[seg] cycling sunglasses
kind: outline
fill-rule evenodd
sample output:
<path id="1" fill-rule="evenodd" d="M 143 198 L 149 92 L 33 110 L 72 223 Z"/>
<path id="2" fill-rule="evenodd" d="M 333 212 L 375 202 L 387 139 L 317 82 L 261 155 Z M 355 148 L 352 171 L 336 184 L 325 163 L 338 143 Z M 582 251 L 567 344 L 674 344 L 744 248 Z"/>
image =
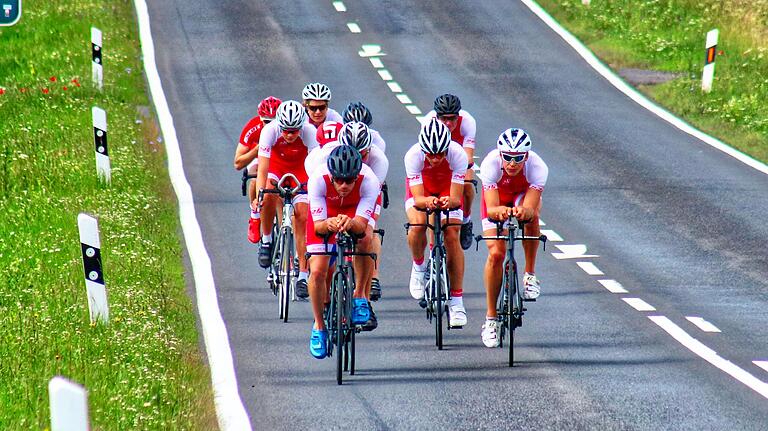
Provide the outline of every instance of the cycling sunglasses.
<path id="1" fill-rule="evenodd" d="M 329 108 L 327 104 L 322 104 L 324 105 L 306 105 L 307 110 L 311 111 L 313 112 L 324 111 Z"/>
<path id="2" fill-rule="evenodd" d="M 518 164 L 523 162 L 527 154 L 528 153 L 517 154 L 513 154 L 501 152 L 500 153 L 502 160 L 508 163 L 514 162 L 514 163 Z"/>
<path id="3" fill-rule="evenodd" d="M 357 177 L 353 177 L 351 178 L 333 178 L 332 181 L 337 184 L 341 184 L 350 185 L 354 183 L 357 179 Z"/>
<path id="4" fill-rule="evenodd" d="M 285 133 L 292 134 L 297 133 L 301 130 L 297 128 L 281 128 L 281 131 Z"/>

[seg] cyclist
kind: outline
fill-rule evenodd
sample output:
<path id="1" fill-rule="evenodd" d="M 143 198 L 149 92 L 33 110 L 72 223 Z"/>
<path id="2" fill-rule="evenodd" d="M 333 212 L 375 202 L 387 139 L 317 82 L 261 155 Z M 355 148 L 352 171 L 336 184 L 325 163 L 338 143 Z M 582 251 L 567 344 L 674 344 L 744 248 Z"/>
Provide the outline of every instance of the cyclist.
<path id="1" fill-rule="evenodd" d="M 247 122 L 241 133 L 234 159 L 234 166 L 235 170 L 241 170 L 247 167 L 249 175 L 257 175 L 258 151 L 258 143 L 262 128 L 267 124 L 275 119 L 277 108 L 281 102 L 278 98 L 270 96 L 260 102 L 257 109 L 257 115 Z M 250 209 L 248 236 L 249 241 L 253 243 L 258 243 L 260 238 L 260 221 L 258 209 L 258 202 L 254 202 L 256 198 L 256 183 L 252 180 L 249 185 L 248 193 Z"/>
<path id="2" fill-rule="evenodd" d="M 461 108 L 461 102 L 457 96 L 450 94 L 444 94 L 437 97 L 434 102 L 434 109 L 425 116 L 425 121 L 435 117 L 448 127 L 451 132 L 451 139 L 462 146 L 467 155 L 468 160 L 466 180 L 474 180 L 474 174 L 473 170 L 476 129 L 476 122 L 473 116 Z M 462 248 L 466 250 L 471 246 L 473 237 L 473 226 L 470 215 L 475 193 L 474 185 L 465 181 L 463 192 L 463 216 L 460 239 Z"/>
<path id="3" fill-rule="evenodd" d="M 419 142 L 411 147 L 405 155 L 406 187 L 405 205 L 408 222 L 414 224 L 426 223 L 426 215 L 413 207 L 433 209 L 452 209 L 449 214 L 449 223 L 461 224 L 462 218 L 461 202 L 467 165 L 467 156 L 459 144 L 451 140 L 450 129 L 434 117 L 421 127 Z M 465 326 L 467 319 L 462 297 L 463 291 L 464 254 L 459 243 L 458 226 L 446 227 L 444 238 L 447 255 L 447 269 L 451 286 L 450 319 L 449 324 L 453 327 Z M 410 227 L 408 234 L 408 241 L 413 260 L 410 283 L 410 293 L 415 300 L 424 297 L 425 275 L 428 268 L 424 256 L 427 243 L 425 226 Z"/>
<path id="4" fill-rule="evenodd" d="M 372 115 L 369 109 L 361 102 L 351 102 L 345 109 L 342 115 L 345 123 L 356 121 L 361 122 L 368 126 L 372 144 L 383 152 L 386 150 L 386 143 L 382 138 L 378 131 L 370 128 L 372 121 Z M 378 267 L 375 267 L 371 279 L 371 298 L 375 300 L 381 297 L 381 284 L 378 275 Z M 373 238 L 374 244 L 374 252 L 380 256 L 381 248 L 381 239 L 377 236 Z M 377 202 L 377 207 L 375 215 L 376 221 L 380 215 L 382 198 L 381 195 Z M 375 314 L 372 313 L 372 319 L 375 324 Z M 383 185 L 385 180 L 382 180 Z"/>
<path id="5" fill-rule="evenodd" d="M 308 115 L 308 121 L 317 128 L 323 123 L 328 120 L 332 121 L 343 122 L 341 115 L 336 111 L 328 106 L 331 99 L 331 91 L 324 83 L 308 83 L 303 89 L 302 93 L 303 103 Z"/>
<path id="6" fill-rule="evenodd" d="M 382 138 L 379 132 L 371 128 L 372 119 L 372 115 L 367 107 L 361 102 L 351 102 L 345 109 L 342 114 L 344 122 L 347 123 L 354 121 L 365 123 L 365 125 L 369 127 L 369 131 L 371 135 L 371 140 L 372 144 L 378 147 L 382 151 L 386 151 L 386 143 Z"/>
<path id="7" fill-rule="evenodd" d="M 528 236 L 540 236 L 539 217 L 541 206 L 541 197 L 548 175 L 548 167 L 537 153 L 531 150 L 531 141 L 529 135 L 521 129 L 511 128 L 504 131 L 497 140 L 497 148 L 489 153 L 482 162 L 479 175 L 483 183 L 481 214 L 484 235 L 492 236 L 497 234 L 496 226 L 491 220 L 505 221 L 512 215 L 519 220 L 527 221 L 524 234 Z M 500 269 L 505 257 L 505 245 L 503 241 L 486 241 L 489 251 L 484 272 L 487 304 L 486 321 L 482 328 L 481 336 L 484 344 L 488 347 L 495 347 L 499 345 L 496 302 L 501 288 L 502 274 Z M 525 299 L 536 299 L 540 293 L 540 283 L 535 274 L 535 262 L 539 242 L 523 241 L 525 259 L 525 273 L 523 279 L 523 295 Z"/>
<path id="8" fill-rule="evenodd" d="M 338 141 L 327 144 L 320 149 L 313 150 L 307 157 L 305 161 L 305 168 L 311 177 L 318 166 L 324 166 L 330 153 L 337 147 L 341 145 L 350 145 L 360 152 L 363 163 L 372 169 L 381 186 L 387 175 L 389 163 L 387 158 L 379 148 L 372 146 L 372 136 L 367 126 L 361 122 L 348 122 L 340 129 Z M 373 286 L 372 281 L 373 269 L 369 258 L 355 258 L 356 285 L 362 287 L 366 297 L 370 299 Z M 374 213 L 369 220 L 369 226 L 366 232 L 366 236 L 371 238 L 370 248 L 357 246 L 359 251 L 380 254 L 381 244 L 378 237 L 373 237 L 373 231 L 381 209 L 381 197 L 379 193 Z M 377 327 L 377 320 L 372 308 L 369 303 L 371 314 L 369 321 L 362 326 L 362 330 L 371 331 Z"/>
<path id="9" fill-rule="evenodd" d="M 317 138 L 318 143 L 321 148 L 330 143 L 337 142 L 339 132 L 343 125 L 342 123 L 334 121 L 326 121 L 320 125 L 317 129 L 316 140 Z"/>
<path id="10" fill-rule="evenodd" d="M 263 128 L 259 143 L 259 156 L 257 185 L 259 189 L 265 188 L 268 180 L 276 181 L 286 173 L 293 173 L 301 183 L 307 183 L 307 176 L 304 166 L 304 160 L 309 151 L 317 147 L 316 130 L 306 120 L 305 110 L 299 102 L 290 100 L 280 104 L 277 110 L 276 120 Z M 308 295 L 307 291 L 306 242 L 307 198 L 305 194 L 300 194 L 294 198 L 295 211 L 294 220 L 296 247 L 300 265 L 300 271 L 296 286 L 296 295 L 305 299 Z M 261 211 L 263 221 L 261 228 L 262 235 L 259 253 L 259 265 L 267 269 L 271 263 L 273 239 L 272 232 L 274 218 L 280 198 L 273 194 L 264 194 Z"/>
<path id="11" fill-rule="evenodd" d="M 359 152 L 349 145 L 339 145 L 329 154 L 326 164 L 313 172 L 307 186 L 312 216 L 307 219 L 307 250 L 311 253 L 330 251 L 336 237 L 332 234 L 328 239 L 328 248 L 320 236 L 344 231 L 359 234 L 365 233 L 368 227 L 368 221 L 373 213 L 376 198 L 379 192 L 379 182 L 372 170 L 363 163 Z M 314 319 L 310 340 L 310 352 L 313 357 L 321 359 L 327 356 L 327 344 L 328 334 L 323 317 L 324 305 L 330 301 L 327 280 L 330 260 L 330 256 L 317 255 L 308 260 L 311 269 L 309 278 L 310 298 Z M 367 299 L 361 285 L 356 285 L 353 297 L 351 324 L 365 324 L 370 317 Z M 365 247 L 370 237 L 366 236 L 358 242 L 359 247 Z"/>

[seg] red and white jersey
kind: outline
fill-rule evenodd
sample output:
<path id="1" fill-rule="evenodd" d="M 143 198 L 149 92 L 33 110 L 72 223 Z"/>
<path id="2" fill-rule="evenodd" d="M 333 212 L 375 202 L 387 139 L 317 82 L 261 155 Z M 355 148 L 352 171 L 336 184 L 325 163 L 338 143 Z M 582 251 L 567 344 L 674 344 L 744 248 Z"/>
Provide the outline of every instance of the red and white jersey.
<path id="1" fill-rule="evenodd" d="M 368 220 L 373 216 L 377 197 L 380 191 L 380 184 L 370 167 L 363 165 L 360 173 L 353 189 L 347 196 L 342 197 L 337 193 L 328 170 L 325 166 L 317 170 L 310 176 L 307 187 L 311 215 L 314 222 L 319 222 L 343 213 L 350 217 L 361 216 Z"/>
<path id="2" fill-rule="evenodd" d="M 309 176 L 311 177 L 315 171 L 322 167 L 327 168 L 327 160 L 332 150 L 342 144 L 336 141 L 316 149 L 310 152 L 305 160 L 305 169 Z M 372 145 L 367 156 L 363 161 L 364 164 L 371 168 L 381 184 L 386 180 L 389 163 L 387 158 L 383 151 Z"/>
<path id="3" fill-rule="evenodd" d="M 322 147 L 330 143 L 338 141 L 339 133 L 340 129 L 343 127 L 343 123 L 335 121 L 326 121 L 317 128 L 316 138 L 320 147 Z"/>
<path id="4" fill-rule="evenodd" d="M 513 176 L 508 175 L 503 169 L 502 160 L 497 149 L 490 152 L 484 159 L 481 164 L 479 176 L 483 184 L 483 190 L 487 190 L 498 189 L 501 203 L 510 202 L 517 195 L 526 191 L 527 189 L 532 188 L 536 190 L 543 191 L 548 177 L 548 167 L 541 158 L 533 151 L 528 151 L 528 157 L 521 171 L 517 175 Z"/>
<path id="5" fill-rule="evenodd" d="M 369 128 L 369 130 L 371 137 L 371 141 L 372 145 L 378 147 L 383 153 L 386 149 L 386 143 L 383 139 L 378 131 L 373 129 Z"/>
<path id="6" fill-rule="evenodd" d="M 473 149 L 475 148 L 476 126 L 476 121 L 473 116 L 466 111 L 462 109 L 459 113 L 457 124 L 451 135 L 452 140 L 458 143 L 463 147 Z M 436 112 L 432 110 L 422 119 L 422 124 L 428 123 L 430 119 L 437 116 Z"/>
<path id="7" fill-rule="evenodd" d="M 262 128 L 265 126 L 260 117 L 259 116 L 255 116 L 246 123 L 240 135 L 239 144 L 245 146 L 250 151 L 259 144 L 259 140 Z"/>
<path id="8" fill-rule="evenodd" d="M 342 116 L 335 110 L 329 107 L 327 111 L 325 121 L 323 122 L 332 121 L 338 122 L 343 124 L 344 122 Z M 323 123 L 314 123 L 309 115 L 307 115 L 307 123 L 310 124 L 316 128 Z"/>
<path id="9" fill-rule="evenodd" d="M 316 129 L 308 123 L 304 123 L 301 128 L 299 137 L 292 143 L 287 143 L 283 137 L 277 121 L 273 121 L 267 125 L 262 129 L 259 141 L 259 155 L 268 158 L 277 158 L 283 162 L 293 164 L 299 157 L 301 161 L 306 157 L 307 153 L 318 146 L 316 139 Z"/>
<path id="10" fill-rule="evenodd" d="M 405 155 L 404 160 L 407 179 L 409 185 L 413 185 L 424 184 L 425 190 L 442 190 L 446 183 L 464 184 L 464 180 L 467 168 L 467 154 L 457 142 L 451 142 L 448 149 L 446 156 L 440 164 L 433 166 L 427 161 L 425 156 L 418 143 L 412 146 Z"/>

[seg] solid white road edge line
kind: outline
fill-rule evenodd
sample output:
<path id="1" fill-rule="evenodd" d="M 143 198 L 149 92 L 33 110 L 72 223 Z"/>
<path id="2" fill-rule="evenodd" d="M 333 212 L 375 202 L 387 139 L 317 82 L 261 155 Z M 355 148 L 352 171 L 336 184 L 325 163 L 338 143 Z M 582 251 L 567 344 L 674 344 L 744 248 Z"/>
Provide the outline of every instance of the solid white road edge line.
<path id="1" fill-rule="evenodd" d="M 768 399 L 768 383 L 762 381 L 743 369 L 731 362 L 721 357 L 713 350 L 691 336 L 682 329 L 667 318 L 663 316 L 648 316 L 648 318 L 659 326 L 684 346 L 700 357 L 736 379 L 764 397 Z"/>
<path id="2" fill-rule="evenodd" d="M 698 130 L 651 101 L 626 83 L 605 65 L 585 46 L 574 36 L 564 28 L 533 0 L 521 0 L 527 7 L 572 47 L 590 66 L 611 83 L 615 87 L 634 101 L 682 131 L 731 156 L 751 167 L 768 175 L 768 165 L 754 159 L 717 139 Z"/>
<path id="3" fill-rule="evenodd" d="M 759 361 L 755 360 L 757 361 L 753 361 L 753 365 L 754 364 L 766 371 L 768 371 L 768 361 Z"/>
<path id="4" fill-rule="evenodd" d="M 172 117 L 162 87 L 155 60 L 155 55 L 146 0 L 135 0 L 145 72 L 166 146 L 169 175 L 178 198 L 181 223 L 194 274 L 197 302 L 210 369 L 216 410 L 220 430 L 251 430 L 250 421 L 239 395 L 231 351 L 225 326 L 219 310 L 210 260 L 203 241 L 200 227 L 196 218 L 192 193 L 184 173 L 180 151 Z"/>
<path id="5" fill-rule="evenodd" d="M 721 331 L 714 325 L 703 318 L 699 317 L 687 316 L 685 318 L 696 326 L 701 330 L 705 332 L 709 332 L 720 333 Z"/>

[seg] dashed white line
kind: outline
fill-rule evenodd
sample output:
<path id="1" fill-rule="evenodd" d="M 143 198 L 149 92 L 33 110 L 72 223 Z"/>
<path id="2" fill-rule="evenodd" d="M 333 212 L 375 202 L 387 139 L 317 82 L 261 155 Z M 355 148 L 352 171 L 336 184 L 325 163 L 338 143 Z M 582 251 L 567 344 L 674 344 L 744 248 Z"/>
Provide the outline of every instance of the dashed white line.
<path id="1" fill-rule="evenodd" d="M 380 75 L 381 79 L 385 81 L 389 81 L 393 80 L 393 78 L 391 74 L 388 70 L 384 69 L 380 69 L 382 70 L 378 70 L 378 74 Z"/>
<path id="2" fill-rule="evenodd" d="M 402 89 L 398 83 L 394 81 L 389 81 L 391 82 L 387 82 L 387 84 L 391 91 L 395 93 L 401 93 L 402 91 Z"/>
<path id="3" fill-rule="evenodd" d="M 562 252 L 558 253 L 554 252 L 551 254 L 557 259 L 567 259 L 584 258 L 599 257 L 599 255 L 590 255 L 586 254 L 587 246 L 583 244 L 577 244 L 575 245 L 554 245 Z"/>
<path id="4" fill-rule="evenodd" d="M 361 46 L 362 50 L 357 53 L 361 57 L 376 57 L 385 56 L 386 54 L 381 51 L 381 46 L 376 44 L 366 44 Z"/>
<path id="5" fill-rule="evenodd" d="M 548 241 L 549 241 L 557 242 L 565 240 L 553 230 L 541 230 L 541 234 L 546 235 Z"/>
<path id="6" fill-rule="evenodd" d="M 741 382 L 764 397 L 768 399 L 768 383 L 764 382 L 738 366 L 720 356 L 713 350 L 691 336 L 682 329 L 667 318 L 663 316 L 648 316 L 648 318 L 659 326 L 684 346 L 700 357 Z"/>
<path id="7" fill-rule="evenodd" d="M 655 311 L 656 309 L 655 307 L 649 304 L 643 300 L 639 298 L 622 298 L 623 302 L 624 301 L 638 311 Z"/>
<path id="8" fill-rule="evenodd" d="M 606 288 L 609 292 L 618 294 L 625 293 L 629 293 L 618 281 L 610 279 L 597 280 L 598 282 Z"/>
<path id="9" fill-rule="evenodd" d="M 406 108 L 411 114 L 416 115 L 420 115 L 423 113 L 422 112 L 417 106 L 413 105 L 406 105 Z"/>
<path id="10" fill-rule="evenodd" d="M 711 323 L 700 317 L 686 316 L 686 319 L 703 331 L 706 332 L 720 333 L 721 332 L 716 326 Z"/>
<path id="11" fill-rule="evenodd" d="M 334 8 L 339 12 L 345 12 L 347 11 L 346 7 L 342 1 L 334 1 L 333 4 Z"/>
<path id="12" fill-rule="evenodd" d="M 397 97 L 399 101 L 403 104 L 411 104 L 412 102 L 408 95 L 404 94 L 398 94 Z"/>
<path id="13" fill-rule="evenodd" d="M 577 265 L 584 271 L 589 275 L 604 275 L 604 273 L 591 262 L 577 262 Z"/>
<path id="14" fill-rule="evenodd" d="M 377 57 L 370 57 L 370 59 L 369 59 L 373 67 L 378 69 L 379 68 L 383 68 L 384 66 L 382 60 Z"/>
<path id="15" fill-rule="evenodd" d="M 361 31 L 359 25 L 353 22 L 349 22 L 351 23 L 347 23 L 347 27 L 349 28 L 350 32 L 355 33 L 360 33 Z"/>
<path id="16" fill-rule="evenodd" d="M 753 365 L 754 364 L 766 371 L 768 371 L 768 361 L 753 361 Z"/>

